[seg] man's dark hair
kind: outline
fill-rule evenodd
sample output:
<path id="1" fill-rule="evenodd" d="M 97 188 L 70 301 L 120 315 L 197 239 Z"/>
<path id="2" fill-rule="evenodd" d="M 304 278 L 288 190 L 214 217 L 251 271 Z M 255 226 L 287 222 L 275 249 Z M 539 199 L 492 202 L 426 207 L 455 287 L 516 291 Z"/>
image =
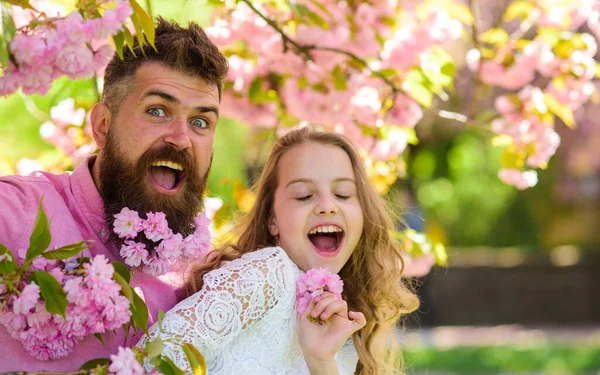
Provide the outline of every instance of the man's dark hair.
<path id="1" fill-rule="evenodd" d="M 228 70 L 228 61 L 207 36 L 200 26 L 191 22 L 186 29 L 174 22 L 158 17 L 156 25 L 155 43 L 156 51 L 149 45 L 145 45 L 142 52 L 136 38 L 134 45 L 133 54 L 126 46 L 123 51 L 123 61 L 115 54 L 106 69 L 104 79 L 103 100 L 115 115 L 124 99 L 128 94 L 136 72 L 141 65 L 147 62 L 157 62 L 184 74 L 199 78 L 210 84 L 217 86 L 219 93 L 219 100 L 221 99 L 223 82 Z"/>

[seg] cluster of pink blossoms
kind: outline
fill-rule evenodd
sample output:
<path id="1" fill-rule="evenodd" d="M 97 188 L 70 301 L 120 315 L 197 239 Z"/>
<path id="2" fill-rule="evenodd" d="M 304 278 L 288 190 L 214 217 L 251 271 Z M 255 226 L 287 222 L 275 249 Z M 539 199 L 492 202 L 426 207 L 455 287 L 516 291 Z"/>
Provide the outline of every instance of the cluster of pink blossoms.
<path id="1" fill-rule="evenodd" d="M 550 122 L 543 120 L 543 116 L 554 109 L 548 107 L 545 96 L 549 96 L 555 102 L 573 112 L 581 109 L 590 99 L 596 90 L 592 81 L 595 75 L 597 44 L 593 36 L 585 33 L 579 34 L 570 31 L 580 26 L 587 21 L 589 28 L 600 38 L 600 2 L 592 0 L 578 0 L 558 5 L 549 1 L 538 1 L 536 12 L 540 12 L 534 23 L 539 27 L 548 27 L 555 28 L 555 32 L 543 30 L 523 47 L 519 48 L 514 40 L 498 48 L 495 59 L 481 59 L 477 50 L 470 51 L 467 58 L 469 68 L 479 73 L 479 77 L 484 83 L 510 90 L 519 90 L 518 95 L 506 94 L 497 98 L 494 105 L 501 118 L 492 122 L 492 131 L 498 134 L 510 136 L 516 149 L 527 154 L 523 168 L 504 168 L 499 171 L 499 179 L 522 190 L 537 184 L 537 172 L 531 168 L 545 168 L 549 160 L 560 144 L 560 138 Z M 530 86 L 538 74 L 550 81 L 544 88 Z"/>
<path id="2" fill-rule="evenodd" d="M 84 265 L 84 276 L 77 276 L 70 274 L 70 267 L 76 265 L 76 261 L 67 261 L 66 266 L 58 267 L 54 261 L 38 263 L 37 266 L 45 266 L 61 285 L 67 296 L 68 303 L 65 318 L 48 312 L 45 307 L 45 303 L 40 297 L 40 287 L 34 282 L 24 285 L 20 295 L 10 295 L 4 309 L 0 314 L 0 323 L 4 325 L 11 336 L 22 343 L 25 349 L 34 357 L 40 360 L 58 359 L 68 356 L 76 344 L 88 335 L 105 332 L 119 328 L 130 320 L 131 313 L 129 300 L 120 294 L 121 288 L 112 278 L 115 269 L 103 255 L 98 255 Z"/>
<path id="3" fill-rule="evenodd" d="M 381 79 L 372 77 L 372 70 L 396 69 L 399 87 L 410 69 L 419 66 L 431 48 L 459 38 L 463 26 L 438 7 L 430 7 L 423 19 L 418 19 L 411 10 L 402 9 L 396 1 L 381 0 L 370 2 L 361 2 L 352 7 L 345 2 L 326 1 L 317 6 L 309 1 L 302 4 L 329 24 L 326 29 L 314 24 L 298 23 L 288 26 L 286 21 L 294 18 L 293 13 L 253 4 L 264 14 L 280 23 L 283 31 L 301 46 L 316 47 L 309 51 L 312 60 L 306 63 L 305 56 L 290 45 L 285 51 L 282 36 L 245 4 L 240 3 L 220 16 L 207 31 L 212 40 L 225 51 L 233 43 L 242 40 L 247 48 L 240 53 L 239 44 L 235 44 L 234 53 L 229 56 L 230 66 L 228 76 L 232 89 L 225 92 L 222 109 L 225 114 L 252 125 L 272 127 L 286 121 L 281 110 L 295 119 L 297 124 L 308 123 L 320 125 L 349 136 L 353 141 L 377 160 L 390 160 L 398 156 L 407 146 L 407 133 L 397 132 L 394 137 L 374 137 L 368 134 L 385 125 L 391 128 L 414 127 L 423 115 L 421 107 L 411 98 L 401 94 L 396 94 L 393 110 L 386 113 L 382 105 L 391 96 L 391 87 Z M 276 99 L 256 100 L 251 95 L 258 79 L 263 81 L 262 91 L 277 95 Z M 323 49 L 333 48 L 355 54 L 369 63 L 369 69 L 353 66 L 349 57 L 342 53 Z M 285 78 L 278 87 L 270 86 L 272 72 Z M 399 17 L 396 26 L 390 24 L 389 19 Z M 336 77 L 344 77 L 342 87 Z"/>
<path id="4" fill-rule="evenodd" d="M 75 11 L 63 18 L 48 20 L 36 27 L 24 27 L 19 30 L 10 43 L 9 48 L 17 63 L 4 68 L 3 76 L 0 77 L 0 96 L 11 94 L 21 87 L 25 94 L 39 93 L 44 94 L 49 88 L 52 81 L 64 75 L 73 79 L 78 78 L 91 78 L 96 71 L 103 68 L 115 52 L 106 44 L 106 39 L 111 35 L 115 35 L 123 29 L 123 25 L 133 12 L 129 2 L 125 0 L 115 0 L 116 7 L 105 10 L 101 17 L 93 19 L 83 19 L 79 12 Z"/>
<path id="5" fill-rule="evenodd" d="M 303 314 L 306 310 L 311 300 L 313 300 L 325 291 L 327 291 L 335 294 L 338 299 L 341 299 L 341 295 L 343 290 L 343 282 L 337 273 L 335 274 L 324 268 L 314 268 L 309 270 L 297 281 L 296 288 L 297 310 L 299 314 Z"/>
<path id="6" fill-rule="evenodd" d="M 114 231 L 120 238 L 124 238 L 125 242 L 120 249 L 120 253 L 126 264 L 132 267 L 142 267 L 142 271 L 150 275 L 163 275 L 186 260 L 199 258 L 209 250 L 211 237 L 209 229 L 210 221 L 203 212 L 195 218 L 195 232 L 185 238 L 179 233 L 175 233 L 169 228 L 165 213 L 159 212 L 150 212 L 146 214 L 146 219 L 142 219 L 136 211 L 124 207 L 119 214 L 115 214 Z M 145 244 L 133 240 L 141 233 L 152 242 L 158 242 L 154 254 L 150 255 Z"/>

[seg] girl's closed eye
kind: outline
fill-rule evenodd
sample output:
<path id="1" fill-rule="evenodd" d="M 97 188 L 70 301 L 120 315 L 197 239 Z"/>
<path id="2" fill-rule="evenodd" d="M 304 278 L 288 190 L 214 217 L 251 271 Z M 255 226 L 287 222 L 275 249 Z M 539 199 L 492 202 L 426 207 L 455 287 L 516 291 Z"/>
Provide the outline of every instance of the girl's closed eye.
<path id="1" fill-rule="evenodd" d="M 302 195 L 295 198 L 296 200 L 301 201 L 305 201 L 311 198 L 312 196 L 312 194 L 307 194 L 309 195 Z"/>
<path id="2" fill-rule="evenodd" d="M 343 200 L 347 200 L 352 197 L 350 195 L 342 194 L 335 194 L 335 196 L 339 199 Z"/>

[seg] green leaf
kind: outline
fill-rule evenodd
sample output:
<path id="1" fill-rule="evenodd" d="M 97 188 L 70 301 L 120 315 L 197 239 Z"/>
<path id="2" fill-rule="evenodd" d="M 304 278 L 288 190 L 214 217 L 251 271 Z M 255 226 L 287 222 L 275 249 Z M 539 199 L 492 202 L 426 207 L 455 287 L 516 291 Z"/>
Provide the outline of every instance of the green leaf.
<path id="1" fill-rule="evenodd" d="M 115 272 L 118 273 L 128 284 L 130 281 L 130 273 L 127 267 L 122 263 L 117 261 L 110 262 L 113 267 Z"/>
<path id="2" fill-rule="evenodd" d="M 124 45 L 126 45 L 134 56 L 136 56 L 133 46 L 134 46 L 134 39 L 133 35 L 129 29 L 130 28 L 124 27 L 123 32 L 124 41 Z"/>
<path id="3" fill-rule="evenodd" d="M 544 103 L 548 108 L 549 111 L 554 114 L 558 117 L 570 128 L 575 128 L 576 125 L 572 109 L 565 104 L 560 103 L 558 99 L 552 95 L 544 92 Z"/>
<path id="4" fill-rule="evenodd" d="M 43 253 L 48 247 L 51 241 L 51 237 L 48 220 L 42 205 L 43 197 L 40 201 L 33 231 L 30 237 L 30 244 L 26 256 L 26 260 L 30 261 Z"/>
<path id="5" fill-rule="evenodd" d="M 104 340 L 104 336 L 103 338 L 102 334 L 98 333 L 94 333 L 94 335 L 103 345 L 107 345 L 106 344 Z"/>
<path id="6" fill-rule="evenodd" d="M 327 7 L 320 3 L 319 1 L 315 0 L 309 0 L 311 3 L 317 7 L 325 14 L 330 18 L 332 18 L 332 15 L 327 8 Z"/>
<path id="7" fill-rule="evenodd" d="M 4 275 L 13 272 L 17 267 L 16 259 L 11 251 L 7 247 L 0 243 L 0 256 L 6 257 L 0 263 L 0 274 Z"/>
<path id="8" fill-rule="evenodd" d="M 341 91 L 347 90 L 347 79 L 345 74 L 341 69 L 339 66 L 336 66 L 332 73 L 334 83 L 336 90 Z"/>
<path id="9" fill-rule="evenodd" d="M 35 10 L 30 4 L 31 3 L 27 0 L 4 0 L 3 2 L 18 6 L 24 9 L 28 9 Z"/>
<path id="10" fill-rule="evenodd" d="M 75 256 L 88 247 L 89 246 L 85 245 L 86 241 L 82 241 L 77 243 L 64 246 L 60 248 L 42 253 L 42 257 L 51 260 L 62 260 L 70 258 Z"/>
<path id="11" fill-rule="evenodd" d="M 436 264 L 442 266 L 447 266 L 448 255 L 447 254 L 445 247 L 442 243 L 436 243 L 434 247 L 434 253 L 436 261 Z"/>
<path id="12" fill-rule="evenodd" d="M 120 59 L 122 60 L 124 59 L 123 52 L 123 48 L 125 40 L 124 33 L 125 32 L 120 32 L 115 35 L 112 36 L 113 41 L 114 41 L 116 52 Z"/>
<path id="13" fill-rule="evenodd" d="M 148 309 L 145 303 L 137 294 L 137 293 L 130 288 L 133 294 L 133 301 L 132 305 L 133 309 L 132 314 L 133 319 L 137 326 L 143 330 L 147 335 L 148 333 L 147 329 L 149 317 Z"/>
<path id="14" fill-rule="evenodd" d="M 154 45 L 155 37 L 155 28 L 154 23 L 150 15 L 134 0 L 129 0 L 135 15 L 137 15 L 136 20 L 133 19 L 136 30 L 139 33 L 138 25 L 136 25 L 136 21 L 138 22 L 146 37 L 150 45 L 156 50 Z"/>
<path id="15" fill-rule="evenodd" d="M 457 1 L 443 1 L 443 7 L 451 18 L 458 20 L 464 24 L 469 26 L 473 25 L 474 21 L 474 17 L 472 13 L 469 8 L 465 5 Z"/>
<path id="16" fill-rule="evenodd" d="M 185 375 L 185 374 L 169 357 L 165 356 L 160 356 L 160 362 L 154 367 L 157 369 L 161 372 L 166 375 Z"/>
<path id="17" fill-rule="evenodd" d="M 491 28 L 479 35 L 479 40 L 485 43 L 492 44 L 490 45 L 498 46 L 505 45 L 510 40 L 510 36 L 504 29 L 498 28 Z"/>
<path id="18" fill-rule="evenodd" d="M 482 111 L 477 114 L 474 119 L 475 121 L 484 123 L 488 122 L 498 115 L 498 112 L 494 109 L 490 108 Z"/>
<path id="19" fill-rule="evenodd" d="M 81 370 L 91 370 L 95 369 L 99 366 L 107 366 L 111 363 L 109 359 L 107 358 L 96 358 L 98 359 L 93 359 L 86 362 L 78 369 Z"/>
<path id="20" fill-rule="evenodd" d="M 161 331 L 162 329 L 162 324 L 164 317 L 164 311 L 159 309 L 158 314 L 158 326 Z"/>
<path id="21" fill-rule="evenodd" d="M 249 88 L 248 95 L 250 100 L 253 101 L 259 101 L 261 96 L 262 91 L 263 79 L 260 77 L 258 77 L 254 79 Z"/>
<path id="22" fill-rule="evenodd" d="M 153 340 L 146 343 L 146 349 L 148 353 L 148 358 L 153 358 L 161 355 L 162 351 L 164 347 L 164 343 L 162 339 L 158 336 L 157 338 Z"/>
<path id="23" fill-rule="evenodd" d="M 191 368 L 194 375 L 206 375 L 206 363 L 204 358 L 200 352 L 193 345 L 189 343 L 185 343 L 182 348 L 187 358 Z"/>
<path id="24" fill-rule="evenodd" d="M 377 71 L 378 74 L 388 79 L 398 76 L 399 74 L 398 70 L 394 68 L 385 68 L 387 69 L 382 69 Z"/>
<path id="25" fill-rule="evenodd" d="M 311 20 L 313 24 L 318 26 L 322 29 L 325 30 L 329 30 L 329 23 L 316 13 L 312 11 L 309 10 L 307 15 L 310 20 Z"/>
<path id="26" fill-rule="evenodd" d="M 112 277 L 121 287 L 121 292 L 129 299 L 130 303 L 134 304 L 133 303 L 133 296 L 135 293 L 127 281 L 121 274 L 117 272 L 114 272 Z M 116 267 L 115 270 L 116 271 Z"/>
<path id="27" fill-rule="evenodd" d="M 141 51 L 143 55 L 145 55 L 145 51 L 143 47 L 148 43 L 144 35 L 140 15 L 134 10 L 133 14 L 130 17 L 134 25 L 136 31 L 136 35 L 135 35 L 139 45 Z M 130 0 L 130 4 L 133 6 L 132 2 L 134 2 L 134 0 Z"/>
<path id="28" fill-rule="evenodd" d="M 9 7 L 5 4 L 0 4 L 0 8 L 2 23 L 2 32 L 0 35 L 0 64 L 4 67 L 9 67 L 10 55 L 9 44 L 12 40 L 16 32 L 16 27 L 13 19 L 9 11 Z"/>
<path id="29" fill-rule="evenodd" d="M 64 318 L 66 318 L 67 299 L 66 294 L 57 280 L 52 275 L 45 271 L 36 271 L 34 275 L 36 282 L 40 288 L 41 293 L 41 297 L 45 302 L 46 310 L 51 313 L 60 315 Z"/>
<path id="30" fill-rule="evenodd" d="M 418 70 L 413 69 L 407 73 L 405 81 L 406 89 L 411 97 L 416 101 L 423 106 L 427 108 L 431 107 L 433 99 L 433 94 L 425 82 L 425 79 L 422 72 Z"/>
<path id="31" fill-rule="evenodd" d="M 528 1 L 517 1 L 510 3 L 503 16 L 503 22 L 509 22 L 517 18 L 524 20 L 527 19 L 532 11 L 535 10 L 536 6 Z"/>

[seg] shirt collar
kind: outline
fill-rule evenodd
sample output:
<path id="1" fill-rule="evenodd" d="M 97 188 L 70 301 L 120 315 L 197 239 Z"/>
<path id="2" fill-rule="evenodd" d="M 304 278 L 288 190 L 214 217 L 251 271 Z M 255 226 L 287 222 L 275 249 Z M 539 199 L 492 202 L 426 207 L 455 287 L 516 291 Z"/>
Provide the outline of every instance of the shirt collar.
<path id="1" fill-rule="evenodd" d="M 91 155 L 82 161 L 78 167 L 76 167 L 71 176 L 71 184 L 76 202 L 82 211 L 86 220 L 92 228 L 98 235 L 105 245 L 109 239 L 109 232 L 105 224 L 104 215 L 104 208 L 102 199 L 92 177 L 91 170 L 96 160 L 96 155 Z"/>

